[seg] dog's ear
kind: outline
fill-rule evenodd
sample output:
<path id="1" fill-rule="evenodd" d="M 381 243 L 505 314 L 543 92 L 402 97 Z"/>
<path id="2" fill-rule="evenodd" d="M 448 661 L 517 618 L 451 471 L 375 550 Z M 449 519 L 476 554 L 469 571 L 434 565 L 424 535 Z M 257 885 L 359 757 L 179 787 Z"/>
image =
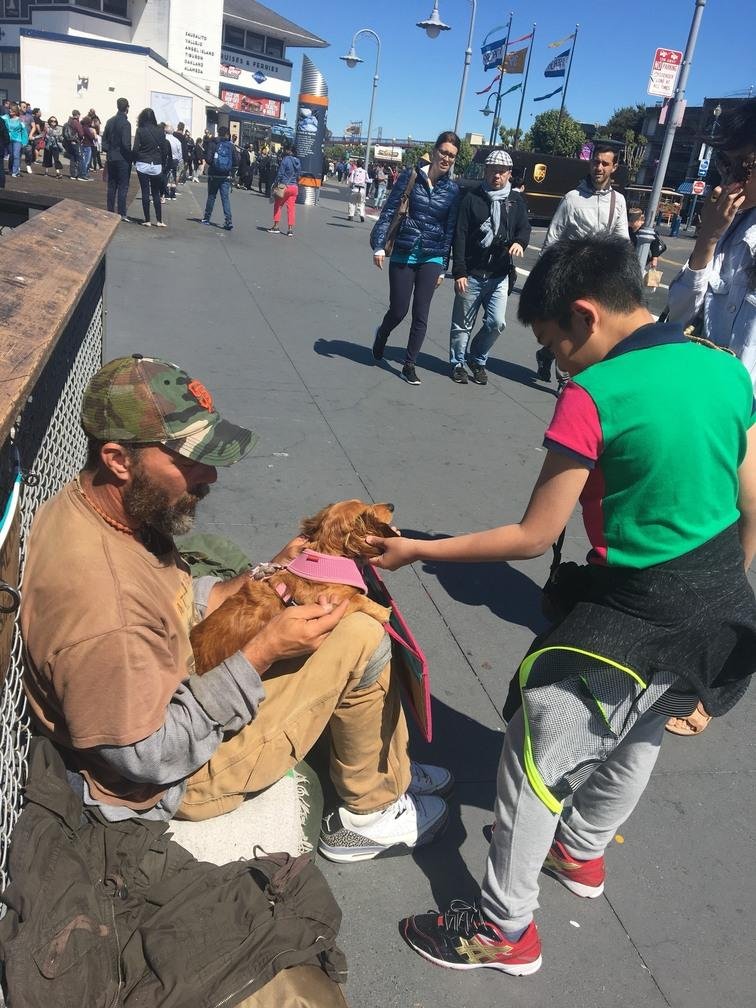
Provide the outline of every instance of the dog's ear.
<path id="1" fill-rule="evenodd" d="M 306 518 L 301 522 L 300 529 L 301 534 L 306 537 L 309 541 L 315 541 L 328 514 L 333 505 L 329 504 L 312 517 Z"/>
<path id="2" fill-rule="evenodd" d="M 352 530 L 348 535 L 344 547 L 349 550 L 344 554 L 356 558 L 372 558 L 380 554 L 380 550 L 374 546 L 367 543 L 367 536 L 374 535 L 383 538 L 397 537 L 397 534 L 390 525 L 382 521 L 376 516 L 372 507 L 368 507 L 356 519 Z"/>

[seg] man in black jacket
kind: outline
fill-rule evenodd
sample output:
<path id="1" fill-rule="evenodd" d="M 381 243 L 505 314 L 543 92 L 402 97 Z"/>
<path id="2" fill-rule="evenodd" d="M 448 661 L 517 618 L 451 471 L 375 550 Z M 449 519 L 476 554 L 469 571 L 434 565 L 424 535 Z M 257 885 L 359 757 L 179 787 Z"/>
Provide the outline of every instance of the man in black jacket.
<path id="1" fill-rule="evenodd" d="M 475 384 L 487 384 L 486 362 L 493 345 L 506 324 L 505 315 L 508 292 L 508 278 L 513 256 L 521 258 L 530 238 L 530 226 L 525 202 L 520 194 L 511 191 L 510 182 L 512 159 L 505 150 L 492 150 L 485 162 L 483 183 L 465 194 L 460 206 L 453 245 L 453 274 L 455 282 L 455 294 L 450 335 L 450 358 L 453 382 L 465 384 L 469 381 L 465 366 L 466 356 Z M 470 337 L 481 305 L 484 311 L 483 324 L 470 343 Z"/>
<path id="2" fill-rule="evenodd" d="M 106 122 L 102 139 L 102 147 L 107 156 L 107 174 L 108 178 L 107 201 L 107 209 L 111 212 L 115 211 L 117 198 L 118 212 L 122 220 L 127 221 L 126 204 L 130 178 L 132 138 L 131 125 L 127 117 L 129 101 L 120 97 L 117 101 L 117 113 Z"/>
<path id="3" fill-rule="evenodd" d="M 223 228 L 229 231 L 233 229 L 230 200 L 231 182 L 234 169 L 238 167 L 240 158 L 238 152 L 230 138 L 228 128 L 220 126 L 216 137 L 210 138 L 205 145 L 204 159 L 207 165 L 208 183 L 208 193 L 202 223 L 210 226 L 212 213 L 217 195 L 220 194 L 225 220 Z"/>

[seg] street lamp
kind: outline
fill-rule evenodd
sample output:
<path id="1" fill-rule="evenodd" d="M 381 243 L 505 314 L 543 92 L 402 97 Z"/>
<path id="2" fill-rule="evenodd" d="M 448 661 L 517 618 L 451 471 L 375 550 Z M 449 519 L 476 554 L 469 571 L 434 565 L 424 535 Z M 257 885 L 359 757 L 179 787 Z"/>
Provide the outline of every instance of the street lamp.
<path id="1" fill-rule="evenodd" d="M 477 6 L 477 0 L 469 0 L 472 7 L 467 45 L 456 116 L 454 128 L 454 132 L 459 134 L 466 86 L 472 52 L 472 43 Z M 438 9 L 438 0 L 434 0 L 434 8 L 429 18 L 424 21 L 417 22 L 417 26 L 425 31 L 429 38 L 434 39 L 443 31 L 450 30 L 450 26 L 441 21 Z"/>
<path id="2" fill-rule="evenodd" d="M 377 33 L 369 28 L 364 28 L 357 31 L 353 36 L 350 49 L 346 56 L 340 57 L 351 70 L 364 61 L 356 53 L 355 45 L 357 38 L 361 35 L 370 35 L 375 39 L 377 46 L 377 51 L 370 105 L 367 132 L 365 158 L 365 165 L 366 169 L 370 160 L 371 134 L 374 104 L 376 91 L 379 79 L 379 65 L 381 49 L 381 42 Z"/>

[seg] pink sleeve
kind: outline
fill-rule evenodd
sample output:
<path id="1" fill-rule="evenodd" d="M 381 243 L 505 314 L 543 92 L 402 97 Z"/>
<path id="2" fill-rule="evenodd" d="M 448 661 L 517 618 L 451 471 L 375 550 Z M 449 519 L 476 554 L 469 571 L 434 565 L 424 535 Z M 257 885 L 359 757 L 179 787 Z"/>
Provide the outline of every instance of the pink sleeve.
<path id="1" fill-rule="evenodd" d="M 557 402 L 554 415 L 544 437 L 544 446 L 548 449 L 572 456 L 583 462 L 592 470 L 601 453 L 603 441 L 600 419 L 593 399 L 582 387 L 569 381 Z"/>

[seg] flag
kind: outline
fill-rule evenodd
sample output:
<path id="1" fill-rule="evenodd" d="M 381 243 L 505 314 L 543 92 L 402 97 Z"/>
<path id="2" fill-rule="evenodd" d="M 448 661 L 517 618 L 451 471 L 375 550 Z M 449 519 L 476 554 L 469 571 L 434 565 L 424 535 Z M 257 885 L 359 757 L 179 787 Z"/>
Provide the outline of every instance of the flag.
<path id="1" fill-rule="evenodd" d="M 533 31 L 523 36 L 514 40 L 510 40 L 510 46 L 518 43 L 524 41 L 531 39 L 533 35 Z"/>
<path id="2" fill-rule="evenodd" d="M 573 33 L 557 41 L 548 44 L 548 48 L 559 48 L 563 45 L 568 41 L 574 38 L 575 34 L 573 31 Z"/>
<path id="3" fill-rule="evenodd" d="M 491 90 L 492 87 L 497 83 L 501 76 L 501 73 L 496 75 L 496 76 L 487 87 L 480 91 L 475 92 L 478 96 L 486 93 Z"/>
<path id="4" fill-rule="evenodd" d="M 521 88 L 522 88 L 522 82 L 520 82 L 507 90 L 507 91 L 503 92 L 502 97 Z"/>
<path id="5" fill-rule="evenodd" d="M 483 66 L 484 70 L 494 69 L 500 65 L 506 40 L 502 39 L 489 43 L 481 47 L 481 52 L 483 60 Z"/>
<path id="6" fill-rule="evenodd" d="M 529 47 L 523 47 L 522 49 L 510 52 L 508 52 L 503 62 L 503 69 L 505 73 L 516 74 L 520 74 L 524 73 L 526 56 Z"/>
<path id="7" fill-rule="evenodd" d="M 544 77 L 564 77 L 566 72 L 569 56 L 571 49 L 569 48 L 558 55 L 549 63 L 544 72 Z"/>
<path id="8" fill-rule="evenodd" d="M 548 94 L 538 97 L 534 98 L 533 101 L 541 101 L 546 100 L 558 94 L 563 91 L 563 87 L 560 87 Z"/>

